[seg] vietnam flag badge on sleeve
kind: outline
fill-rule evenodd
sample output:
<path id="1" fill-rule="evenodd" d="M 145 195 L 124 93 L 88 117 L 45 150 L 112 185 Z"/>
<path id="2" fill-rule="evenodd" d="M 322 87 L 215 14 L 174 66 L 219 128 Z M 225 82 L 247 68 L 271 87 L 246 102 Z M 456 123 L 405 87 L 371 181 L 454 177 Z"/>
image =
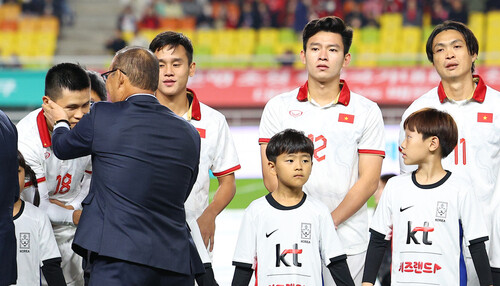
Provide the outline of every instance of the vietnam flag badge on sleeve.
<path id="1" fill-rule="evenodd" d="M 198 128 L 195 129 L 199 132 L 200 138 L 206 138 L 206 129 Z"/>
<path id="2" fill-rule="evenodd" d="M 484 113 L 478 112 L 477 117 L 477 122 L 489 123 L 493 123 L 493 113 Z"/>
<path id="3" fill-rule="evenodd" d="M 339 115 L 338 122 L 342 122 L 349 123 L 353 124 L 354 120 L 354 118 L 355 116 L 350 114 L 346 114 L 340 113 Z"/>

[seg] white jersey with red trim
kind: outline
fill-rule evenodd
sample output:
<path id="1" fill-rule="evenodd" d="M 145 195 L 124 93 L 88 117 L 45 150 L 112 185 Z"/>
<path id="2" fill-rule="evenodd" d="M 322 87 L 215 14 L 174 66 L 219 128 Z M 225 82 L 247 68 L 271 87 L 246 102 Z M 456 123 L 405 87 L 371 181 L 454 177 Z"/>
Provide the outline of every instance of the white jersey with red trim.
<path id="1" fill-rule="evenodd" d="M 471 190 L 472 183 L 468 178 L 449 172 L 438 182 L 430 185 L 422 185 L 417 182 L 413 172 L 391 178 L 388 182 L 384 190 L 379 204 L 376 209 L 371 225 L 371 229 L 384 235 L 388 238 L 392 235 L 392 285 L 465 285 L 467 280 L 465 275 L 466 271 L 462 251 L 462 238 L 466 244 L 488 240 L 488 234 L 483 216 L 480 213 L 480 207 L 474 194 Z"/>
<path id="2" fill-rule="evenodd" d="M 40 196 L 40 208 L 46 212 L 53 226 L 54 233 L 62 258 L 62 267 L 67 284 L 84 277 L 81 265 L 81 257 L 77 256 L 71 249 L 71 244 L 75 234 L 76 228 L 73 223 L 73 210 L 68 210 L 51 203 L 48 199 L 56 199 L 67 205 L 71 205 L 76 209 L 81 208 L 81 203 L 88 193 L 91 170 L 91 157 L 87 156 L 70 160 L 59 160 L 52 151 L 50 134 L 41 108 L 30 113 L 17 124 L 18 136 L 18 148 L 26 160 L 26 164 L 30 166 L 36 174 Z"/>
<path id="3" fill-rule="evenodd" d="M 241 168 L 239 162 L 237 152 L 227 123 L 224 115 L 212 108 L 198 101 L 197 97 L 193 91 L 188 89 L 188 95 L 192 98 L 190 110 L 184 116 L 199 132 L 201 139 L 201 144 L 199 170 L 197 179 L 185 204 L 187 220 L 196 219 L 200 216 L 209 204 L 209 196 L 210 176 L 209 171 L 211 170 L 215 177 L 219 177 L 230 174 Z"/>
<path id="4" fill-rule="evenodd" d="M 46 214 L 38 208 L 27 202 L 23 202 L 20 212 L 14 218 L 17 246 L 17 260 L 18 278 L 16 286 L 25 286 L 40 285 L 40 268 L 45 260 L 61 257 L 56 242 L 52 229 L 51 224 Z"/>
<path id="5" fill-rule="evenodd" d="M 285 207 L 276 202 L 270 193 L 252 202 L 246 210 L 241 224 L 232 265 L 256 269 L 258 266 L 257 283 L 264 286 L 273 285 L 322 285 L 322 264 L 328 265 L 332 262 L 345 257 L 345 253 L 338 237 L 328 208 L 320 201 L 312 197 L 305 195 L 298 205 L 290 207 Z"/>
<path id="6" fill-rule="evenodd" d="M 477 86 L 471 99 L 457 102 L 447 98 L 441 83 L 436 87 L 413 102 L 403 115 L 400 127 L 400 134 L 399 145 L 404 139 L 403 122 L 412 113 L 423 108 L 430 107 L 449 113 L 455 119 L 458 129 L 459 141 L 454 151 L 442 160 L 443 167 L 461 176 L 469 176 L 474 183 L 473 188 L 486 216 L 487 227 L 490 228 L 491 224 L 490 219 L 495 205 L 499 205 L 500 196 L 494 196 L 494 189 L 499 179 L 498 175 L 500 171 L 500 92 L 488 87 L 479 76 L 475 76 Z M 400 166 L 402 172 L 414 170 L 416 166 L 405 166 L 400 155 Z"/>
<path id="7" fill-rule="evenodd" d="M 500 269 L 500 215 L 500 210 L 499 212 L 497 208 L 497 212 L 494 215 L 492 221 L 492 230 L 491 235 L 492 239 L 490 242 L 490 252 L 489 250 L 490 266 L 496 268 Z"/>
<path id="8" fill-rule="evenodd" d="M 355 93 L 351 92 L 345 82 L 341 81 L 342 87 L 337 104 L 333 103 L 321 107 L 312 100 L 308 100 L 307 83 L 303 86 L 290 92 L 279 95 L 273 98 L 267 103 L 262 116 L 259 132 L 259 143 L 267 143 L 273 135 L 287 128 L 292 128 L 303 131 L 315 143 L 314 162 L 310 178 L 304 186 L 304 191 L 310 195 L 322 201 L 332 211 L 340 204 L 350 189 L 358 179 L 358 154 L 363 153 L 385 156 L 384 126 L 381 112 L 377 104 Z M 367 244 L 368 218 L 366 203 L 361 209 L 338 227 L 338 234 L 349 256 L 366 251 Z"/>

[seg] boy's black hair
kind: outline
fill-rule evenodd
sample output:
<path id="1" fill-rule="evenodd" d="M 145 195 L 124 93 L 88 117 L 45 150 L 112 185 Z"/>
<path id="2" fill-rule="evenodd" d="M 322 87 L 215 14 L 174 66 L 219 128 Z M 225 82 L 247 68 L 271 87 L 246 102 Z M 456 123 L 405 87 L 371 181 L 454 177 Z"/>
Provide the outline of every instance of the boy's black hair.
<path id="1" fill-rule="evenodd" d="M 294 129 L 287 129 L 274 135 L 270 140 L 267 146 L 266 151 L 266 155 L 269 161 L 276 163 L 276 159 L 279 155 L 284 154 L 289 154 L 302 152 L 307 153 L 312 157 L 314 152 L 314 146 L 313 141 L 306 137 L 302 131 L 298 131 Z"/>
<path id="2" fill-rule="evenodd" d="M 95 71 L 87 70 L 86 72 L 90 79 L 91 85 L 91 90 L 95 92 L 97 94 L 101 101 L 106 101 L 107 99 L 107 95 L 106 86 L 104 81 L 101 75 Z"/>
<path id="3" fill-rule="evenodd" d="M 33 205 L 38 206 L 39 206 L 40 200 L 40 196 L 38 190 L 38 185 L 35 173 L 29 165 L 27 165 L 23 156 L 20 151 L 17 151 L 17 156 L 19 167 L 23 168 L 25 172 L 25 177 L 29 177 L 29 182 L 32 184 L 35 189 L 35 192 L 33 201 Z"/>
<path id="4" fill-rule="evenodd" d="M 435 27 L 428 39 L 426 45 L 426 53 L 428 58 L 431 63 L 433 63 L 433 42 L 436 36 L 440 33 L 444 31 L 451 30 L 455 30 L 462 34 L 464 38 L 469 54 L 470 55 L 478 55 L 479 49 L 479 45 L 477 39 L 473 33 L 467 26 L 462 23 L 454 21 L 448 20 L 440 24 Z M 472 62 L 471 71 L 473 73 L 475 69 L 474 63 Z"/>
<path id="5" fill-rule="evenodd" d="M 190 39 L 181 33 L 170 31 L 159 33 L 152 41 L 149 46 L 149 50 L 154 53 L 166 47 L 171 47 L 175 49 L 180 45 L 185 48 L 189 66 L 193 61 L 193 47 Z"/>
<path id="6" fill-rule="evenodd" d="M 447 157 L 455 147 L 458 141 L 458 131 L 457 126 L 452 116 L 445 112 L 432 108 L 425 108 L 412 113 L 404 122 L 404 128 L 414 132 L 415 131 L 421 134 L 424 140 L 432 136 L 437 136 L 439 139 L 442 158 Z"/>
<path id="7" fill-rule="evenodd" d="M 341 35 L 344 48 L 344 56 L 348 53 L 352 43 L 353 35 L 353 30 L 345 24 L 341 18 L 334 16 L 328 16 L 321 18 L 312 20 L 306 24 L 304 28 L 302 33 L 303 45 L 303 51 L 306 52 L 307 44 L 308 40 L 317 33 L 322 31 L 336 33 Z"/>
<path id="8" fill-rule="evenodd" d="M 49 69 L 46 75 L 45 80 L 45 95 L 49 97 L 51 100 L 55 101 L 59 99 L 61 95 L 62 89 L 67 89 L 71 91 L 80 91 L 85 89 L 90 88 L 90 80 L 85 70 L 79 65 L 71 63 L 62 63 L 54 66 Z"/>
<path id="9" fill-rule="evenodd" d="M 395 176 L 396 176 L 396 174 L 390 173 L 386 174 L 384 174 L 380 176 L 380 180 L 385 184 L 387 183 L 389 179 Z"/>

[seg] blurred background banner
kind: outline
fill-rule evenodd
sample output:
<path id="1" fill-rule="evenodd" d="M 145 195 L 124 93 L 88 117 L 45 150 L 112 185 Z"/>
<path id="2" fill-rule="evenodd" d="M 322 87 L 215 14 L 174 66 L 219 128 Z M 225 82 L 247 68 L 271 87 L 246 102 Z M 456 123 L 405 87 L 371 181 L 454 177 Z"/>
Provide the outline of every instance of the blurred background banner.
<path id="1" fill-rule="evenodd" d="M 44 71 L 26 71 L 18 70 L 12 71 L 0 70 L 0 107 L 25 107 L 29 106 L 36 107 L 40 107 L 42 102 L 42 97 L 44 93 L 45 78 L 46 72 Z"/>

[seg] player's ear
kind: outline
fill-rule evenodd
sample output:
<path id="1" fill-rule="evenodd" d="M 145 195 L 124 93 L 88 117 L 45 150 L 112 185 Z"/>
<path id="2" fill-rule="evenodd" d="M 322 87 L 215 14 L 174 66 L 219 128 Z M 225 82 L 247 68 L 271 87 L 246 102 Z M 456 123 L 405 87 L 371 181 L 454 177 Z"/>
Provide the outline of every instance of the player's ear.
<path id="1" fill-rule="evenodd" d="M 42 100 L 44 104 L 48 104 L 48 103 L 50 99 L 49 97 L 45 95 L 45 96 L 42 97 Z"/>
<path id="2" fill-rule="evenodd" d="M 268 166 L 269 170 L 272 175 L 277 175 L 276 170 L 276 164 L 273 162 L 272 161 L 268 161 Z"/>
<path id="3" fill-rule="evenodd" d="M 431 138 L 430 136 L 429 150 L 432 152 L 436 151 L 440 146 L 439 138 L 436 136 L 432 136 Z"/>

